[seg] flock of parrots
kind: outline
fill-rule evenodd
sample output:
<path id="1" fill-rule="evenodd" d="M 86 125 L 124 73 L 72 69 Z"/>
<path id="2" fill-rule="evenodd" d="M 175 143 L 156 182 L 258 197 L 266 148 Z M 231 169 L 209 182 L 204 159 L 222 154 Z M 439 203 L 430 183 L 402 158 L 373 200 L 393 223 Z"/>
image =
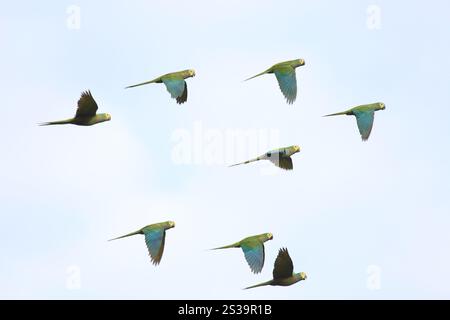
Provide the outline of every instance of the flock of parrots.
<path id="1" fill-rule="evenodd" d="M 245 80 L 249 80 L 265 74 L 275 74 L 280 88 L 288 104 L 294 104 L 297 94 L 296 68 L 305 65 L 303 58 L 279 63 L 256 75 Z M 106 113 L 97 113 L 98 107 L 90 91 L 86 91 L 81 94 L 75 116 L 65 120 L 46 122 L 39 125 L 49 125 L 72 124 L 82 126 L 88 126 L 111 120 L 111 116 Z M 110 240 L 114 240 L 140 234 L 144 235 L 151 261 L 155 266 L 160 263 L 164 250 L 166 231 L 176 226 L 174 221 L 168 221 L 145 226 L 139 230 Z M 241 248 L 244 253 L 245 258 L 252 272 L 256 274 L 261 272 L 264 264 L 265 256 L 264 242 L 274 239 L 270 232 L 248 237 L 229 245 L 212 249 Z M 273 279 L 256 285 L 245 288 L 246 289 L 267 285 L 278 286 L 288 286 L 308 278 L 304 272 L 293 273 L 293 263 L 286 248 L 281 248 L 275 261 L 273 272 Z M 164 83 L 171 96 L 179 104 L 186 103 L 188 96 L 186 79 L 195 76 L 195 70 L 185 70 L 166 74 L 149 81 L 126 87 L 130 88 L 153 83 Z M 346 115 L 352 115 L 356 117 L 358 128 L 363 141 L 368 140 L 373 126 L 375 111 L 386 109 L 384 103 L 377 102 L 369 104 L 357 106 L 342 112 L 330 114 L 325 116 Z M 233 166 L 261 160 L 268 160 L 277 166 L 285 170 L 293 170 L 292 155 L 300 151 L 300 147 L 295 145 L 269 151 L 262 155 L 250 160 L 232 165 Z"/>

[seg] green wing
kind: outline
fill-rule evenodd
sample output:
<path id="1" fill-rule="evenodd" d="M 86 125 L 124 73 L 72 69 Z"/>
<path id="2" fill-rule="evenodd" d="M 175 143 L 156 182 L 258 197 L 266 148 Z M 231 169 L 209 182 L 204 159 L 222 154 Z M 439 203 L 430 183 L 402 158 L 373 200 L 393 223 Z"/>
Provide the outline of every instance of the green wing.
<path id="1" fill-rule="evenodd" d="M 89 91 L 82 92 L 80 99 L 78 101 L 78 106 L 75 117 L 90 117 L 95 116 L 98 109 L 97 103 L 95 101 L 90 91 L 88 90 Z"/>
<path id="2" fill-rule="evenodd" d="M 244 253 L 247 262 L 250 268 L 253 273 L 260 273 L 263 267 L 265 258 L 265 252 L 264 245 L 259 241 L 253 240 L 255 241 L 246 241 L 241 243 L 241 247 Z"/>
<path id="3" fill-rule="evenodd" d="M 166 86 L 167 90 L 171 95 L 172 98 L 176 99 L 177 103 L 181 104 L 187 101 L 187 85 L 184 79 L 182 78 L 173 78 L 169 79 L 163 79 L 163 82 Z"/>
<path id="4" fill-rule="evenodd" d="M 145 240 L 151 260 L 154 265 L 158 265 L 160 262 L 163 254 L 165 242 L 165 229 L 161 228 L 153 228 L 149 230 L 144 230 Z"/>
<path id="5" fill-rule="evenodd" d="M 368 140 L 369 137 L 373 127 L 374 117 L 374 110 L 369 110 L 371 111 L 364 111 L 362 112 L 358 111 L 354 111 L 354 114 L 356 118 L 359 131 L 361 135 L 362 140 L 364 141 Z"/>
<path id="6" fill-rule="evenodd" d="M 290 66 L 285 66 L 281 67 L 278 67 L 274 72 L 278 81 L 279 86 L 282 92 L 288 103 L 288 104 L 292 104 L 296 100 L 297 92 L 297 85 L 295 69 Z"/>
<path id="7" fill-rule="evenodd" d="M 293 272 L 293 264 L 288 252 L 289 251 L 285 248 L 280 248 L 279 252 L 274 265 L 273 276 L 274 279 L 284 279 L 289 277 L 292 276 Z"/>

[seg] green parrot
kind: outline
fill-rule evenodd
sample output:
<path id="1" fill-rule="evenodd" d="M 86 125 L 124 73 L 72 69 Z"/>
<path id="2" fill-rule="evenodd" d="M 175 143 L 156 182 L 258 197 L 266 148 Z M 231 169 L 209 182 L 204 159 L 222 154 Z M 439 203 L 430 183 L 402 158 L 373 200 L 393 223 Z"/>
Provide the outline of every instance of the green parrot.
<path id="1" fill-rule="evenodd" d="M 148 84 L 153 83 L 164 83 L 166 87 L 172 98 L 176 100 L 179 105 L 187 101 L 188 92 L 187 85 L 185 79 L 195 76 L 195 71 L 191 69 L 192 70 L 185 70 L 166 74 L 152 80 L 134 85 L 126 87 L 126 89 Z"/>
<path id="2" fill-rule="evenodd" d="M 293 170 L 293 164 L 291 156 L 296 153 L 300 151 L 300 147 L 296 145 L 287 147 L 281 148 L 269 151 L 262 155 L 256 158 L 239 163 L 231 165 L 230 167 L 257 161 L 262 160 L 270 160 L 274 164 L 279 167 L 286 170 Z"/>
<path id="3" fill-rule="evenodd" d="M 108 240 L 110 241 L 139 234 L 143 234 L 145 236 L 145 240 L 148 250 L 151 261 L 154 265 L 158 265 L 160 263 L 164 250 L 166 230 L 175 227 L 175 222 L 171 221 L 164 222 L 148 225 L 134 232 L 115 238 Z"/>
<path id="4" fill-rule="evenodd" d="M 71 124 L 83 126 L 90 126 L 99 123 L 111 120 L 111 115 L 106 113 L 96 114 L 98 106 L 89 90 L 82 93 L 80 98 L 78 101 L 78 107 L 74 118 L 64 120 L 56 121 L 41 123 L 40 126 L 54 125 L 67 124 Z"/>
<path id="5" fill-rule="evenodd" d="M 264 233 L 257 235 L 248 237 L 240 241 L 230 245 L 225 246 L 212 249 L 210 250 L 214 250 L 230 248 L 241 248 L 244 253 L 245 258 L 250 268 L 253 273 L 260 273 L 263 267 L 265 258 L 264 242 L 274 239 L 272 233 Z"/>
<path id="6" fill-rule="evenodd" d="M 287 248 L 280 248 L 279 252 L 274 265 L 273 274 L 273 278 L 272 280 L 255 285 L 243 289 L 248 289 L 257 287 L 270 285 L 273 286 L 289 286 L 303 280 L 307 280 L 307 275 L 303 272 L 297 273 L 293 273 L 293 264 L 288 252 Z"/>
<path id="7" fill-rule="evenodd" d="M 332 114 L 326 115 L 324 117 L 340 115 L 352 115 L 356 117 L 358 127 L 361 137 L 363 141 L 367 141 L 370 135 L 373 126 L 374 118 L 375 111 L 381 110 L 385 110 L 385 104 L 380 102 L 370 104 L 357 106 L 346 111 Z"/>
<path id="8" fill-rule="evenodd" d="M 286 99 L 288 104 L 292 104 L 296 100 L 297 92 L 297 87 L 296 74 L 295 70 L 297 67 L 305 65 L 305 61 L 302 59 L 297 59 L 295 60 L 287 61 L 279 63 L 274 65 L 268 69 L 256 75 L 245 80 L 246 81 L 265 74 L 269 74 L 274 73 L 277 79 L 280 88 L 283 94 Z"/>

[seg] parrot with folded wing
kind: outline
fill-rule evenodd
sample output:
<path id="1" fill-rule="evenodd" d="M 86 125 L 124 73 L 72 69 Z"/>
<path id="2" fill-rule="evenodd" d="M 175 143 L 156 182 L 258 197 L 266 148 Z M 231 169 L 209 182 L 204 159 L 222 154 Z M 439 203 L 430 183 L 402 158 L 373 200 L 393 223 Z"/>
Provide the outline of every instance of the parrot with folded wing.
<path id="1" fill-rule="evenodd" d="M 276 77 L 281 91 L 286 99 L 288 104 L 292 104 L 296 100 L 297 94 L 297 87 L 296 72 L 295 70 L 297 67 L 305 65 L 305 61 L 302 59 L 297 59 L 278 63 L 274 65 L 268 69 L 256 75 L 245 80 L 246 81 L 265 74 L 270 74 L 274 73 Z"/>
<path id="2" fill-rule="evenodd" d="M 248 237 L 238 242 L 225 246 L 212 249 L 213 250 L 232 248 L 241 248 L 244 253 L 245 258 L 250 268 L 253 273 L 260 273 L 264 265 L 265 255 L 264 242 L 274 239 L 272 233 L 264 233 L 262 234 Z"/>
<path id="3" fill-rule="evenodd" d="M 348 115 L 355 116 L 357 121 L 357 125 L 362 139 L 363 141 L 367 141 L 371 133 L 373 125 L 374 119 L 375 111 L 381 110 L 385 110 L 385 104 L 380 102 L 370 104 L 357 106 L 346 111 L 336 113 L 332 114 L 326 115 L 324 117 L 340 115 Z"/>
<path id="4" fill-rule="evenodd" d="M 63 120 L 47 122 L 39 124 L 42 126 L 55 125 L 70 124 L 82 126 L 89 126 L 103 122 L 111 120 L 111 116 L 107 113 L 103 113 L 97 114 L 98 107 L 90 91 L 83 91 L 80 98 L 78 101 L 78 107 L 76 112 L 75 117 Z"/>
<path id="5" fill-rule="evenodd" d="M 303 272 L 297 273 L 293 273 L 293 263 L 286 248 L 280 248 L 279 252 L 274 265 L 273 274 L 273 279 L 256 285 L 250 286 L 243 289 L 248 289 L 263 286 L 289 286 L 294 284 L 300 281 L 307 279 L 307 275 Z"/>
<path id="6" fill-rule="evenodd" d="M 239 163 L 231 165 L 231 167 L 243 164 L 247 164 L 253 162 L 261 160 L 269 160 L 275 165 L 285 170 L 293 170 L 293 164 L 291 156 L 296 153 L 300 151 L 300 147 L 296 145 L 287 147 L 281 148 L 269 151 L 262 155 L 256 158 Z"/>
<path id="7" fill-rule="evenodd" d="M 166 74 L 152 80 L 137 84 L 126 87 L 126 89 L 144 85 L 152 83 L 164 83 L 168 92 L 170 93 L 172 98 L 176 100 L 178 104 L 182 104 L 187 101 L 188 93 L 187 84 L 185 79 L 195 76 L 195 71 L 191 69 Z"/>
<path id="8" fill-rule="evenodd" d="M 160 263 L 163 253 L 165 244 L 166 230 L 170 229 L 175 227 L 175 222 L 171 221 L 164 222 L 148 225 L 134 232 L 115 238 L 108 240 L 110 241 L 127 237 L 135 235 L 141 234 L 145 236 L 145 241 L 151 261 L 154 265 L 158 265 Z"/>

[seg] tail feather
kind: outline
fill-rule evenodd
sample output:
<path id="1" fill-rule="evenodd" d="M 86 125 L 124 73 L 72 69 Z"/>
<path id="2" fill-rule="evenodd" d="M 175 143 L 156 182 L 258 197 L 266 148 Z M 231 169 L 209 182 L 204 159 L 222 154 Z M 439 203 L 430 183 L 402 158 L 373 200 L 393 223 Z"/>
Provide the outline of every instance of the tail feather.
<path id="1" fill-rule="evenodd" d="M 157 79 L 153 79 L 153 80 L 148 81 L 133 85 L 131 85 L 124 88 L 126 89 L 136 87 L 152 83 L 154 83 L 158 80 Z"/>
<path id="2" fill-rule="evenodd" d="M 274 280 L 271 280 L 261 283 L 251 286 L 244 288 L 244 290 L 254 288 L 263 286 L 272 285 L 273 281 Z"/>
<path id="3" fill-rule="evenodd" d="M 348 111 L 343 111 L 345 112 L 340 112 L 326 115 L 322 116 L 324 117 L 332 116 L 343 115 L 347 115 L 349 114 Z"/>
<path id="4" fill-rule="evenodd" d="M 258 74 L 244 80 L 245 81 L 247 81 L 257 77 L 265 74 L 269 71 L 271 70 L 269 69 L 267 70 L 266 70 Z"/>
<path id="5" fill-rule="evenodd" d="M 254 159 L 253 159 L 245 161 L 245 162 L 238 163 L 228 166 L 231 167 L 236 166 L 244 164 L 246 164 L 257 161 L 261 160 L 261 158 L 259 157 Z"/>
<path id="6" fill-rule="evenodd" d="M 65 120 L 55 121 L 40 123 L 37 125 L 41 126 L 56 125 L 67 124 L 71 124 L 73 121 L 73 119 L 67 119 Z"/>
<path id="7" fill-rule="evenodd" d="M 240 247 L 240 246 L 239 242 L 229 245 L 215 248 L 209 249 L 212 250 L 226 249 L 229 248 L 236 248 Z"/>
<path id="8" fill-rule="evenodd" d="M 116 240 L 119 239 L 135 235 L 140 234 L 142 234 L 142 232 L 143 231 L 139 230 L 122 236 L 116 237 L 118 238 L 109 239 L 108 241 Z"/>

